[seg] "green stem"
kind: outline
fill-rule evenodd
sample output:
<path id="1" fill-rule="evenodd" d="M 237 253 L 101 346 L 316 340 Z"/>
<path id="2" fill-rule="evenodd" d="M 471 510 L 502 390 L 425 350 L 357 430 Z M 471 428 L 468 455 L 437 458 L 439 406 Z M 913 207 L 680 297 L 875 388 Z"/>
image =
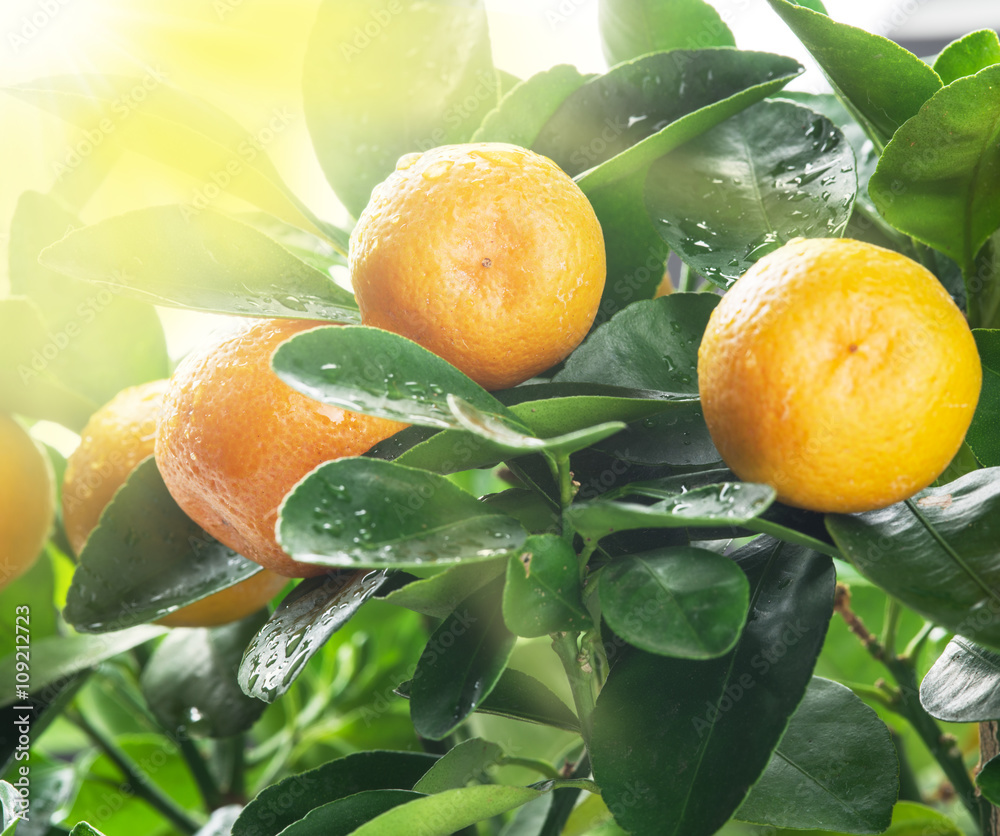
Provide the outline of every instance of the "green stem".
<path id="1" fill-rule="evenodd" d="M 148 803 L 181 831 L 188 834 L 195 834 L 201 826 L 189 816 L 187 812 L 159 789 L 121 749 L 78 711 L 74 709 L 67 712 L 66 717 L 81 729 L 121 772 L 132 794 Z"/>
<path id="2" fill-rule="evenodd" d="M 185 761 L 202 797 L 206 809 L 211 812 L 223 805 L 222 794 L 215 780 L 209 771 L 208 766 L 194 742 L 186 734 L 182 728 L 177 738 L 177 742 L 180 753 Z"/>
<path id="3" fill-rule="evenodd" d="M 595 782 L 587 779 L 572 779 L 558 778 L 554 783 L 553 789 L 565 789 L 570 788 L 583 790 L 596 795 L 601 795 L 601 791 Z"/>
<path id="4" fill-rule="evenodd" d="M 501 765 L 508 766 L 518 766 L 535 771 L 549 779 L 554 780 L 562 780 L 563 776 L 553 765 L 541 759 L 505 756 L 501 762 Z"/>
<path id="5" fill-rule="evenodd" d="M 585 661 L 581 662 L 578 640 L 580 634 L 576 632 L 552 634 L 552 645 L 560 659 L 568 679 L 581 727 L 581 732 L 585 745 L 589 748 L 592 732 L 593 713 L 596 703 L 592 671 L 585 671 L 583 664 L 590 664 Z"/>
<path id="6" fill-rule="evenodd" d="M 889 658 L 898 658 L 896 652 L 896 640 L 901 610 L 899 603 L 892 596 L 887 596 L 886 601 L 883 631 L 881 642 L 883 654 Z"/>
<path id="7" fill-rule="evenodd" d="M 682 261 L 678 278 L 677 289 L 678 292 L 689 292 L 694 289 L 695 279 L 695 275 L 687 263 Z"/>

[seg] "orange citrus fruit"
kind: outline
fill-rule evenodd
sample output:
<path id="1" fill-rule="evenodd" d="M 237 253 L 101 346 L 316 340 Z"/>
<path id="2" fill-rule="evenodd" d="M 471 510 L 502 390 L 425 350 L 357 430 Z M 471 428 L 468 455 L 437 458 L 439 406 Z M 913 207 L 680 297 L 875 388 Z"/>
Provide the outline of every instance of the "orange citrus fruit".
<path id="1" fill-rule="evenodd" d="M 158 380 L 125 389 L 92 415 L 82 433 L 80 444 L 69 457 L 63 483 L 62 498 L 63 517 L 67 538 L 75 553 L 81 552 L 91 532 L 97 525 L 103 510 L 136 466 L 153 453 L 156 425 L 168 384 L 167 380 Z M 159 623 L 169 626 L 206 627 L 227 623 L 246 617 L 267 604 L 287 584 L 287 579 L 265 569 L 242 581 L 183 607 L 160 619 Z"/>
<path id="2" fill-rule="evenodd" d="M 406 425 L 350 412 L 306 397 L 280 380 L 269 365 L 277 346 L 297 333 L 329 323 L 295 320 L 265 320 L 246 326 L 229 337 L 189 354 L 172 376 L 158 427 L 155 449 L 156 460 L 171 495 L 191 518 L 228 547 L 280 574 L 292 577 L 309 577 L 325 573 L 328 569 L 295 561 L 276 542 L 275 528 L 280 503 L 297 482 L 321 463 L 336 458 L 359 455 Z"/>
<path id="3" fill-rule="evenodd" d="M 54 515 L 54 479 L 51 464 L 46 454 L 19 423 L 9 415 L 0 414 L 0 590 L 29 570 L 39 556 L 48 538 Z"/>
<path id="4" fill-rule="evenodd" d="M 583 339 L 593 323 L 605 284 L 606 260 L 601 227 L 585 194 L 554 162 L 525 148 L 499 143 L 478 143 L 440 147 L 399 159 L 395 172 L 375 189 L 351 236 L 349 268 L 363 323 L 407 336 L 451 363 L 489 390 L 514 386 L 563 360 Z"/>
<path id="5" fill-rule="evenodd" d="M 898 253 L 855 240 L 796 239 L 758 261 L 730 288 L 710 317 L 698 354 L 699 386 L 706 423 L 723 460 L 743 480 L 771 484 L 786 504 L 822 512 L 856 512 L 881 508 L 909 497 L 935 480 L 959 450 L 978 403 L 982 374 L 977 348 L 965 318 L 935 276 L 919 264 Z"/>

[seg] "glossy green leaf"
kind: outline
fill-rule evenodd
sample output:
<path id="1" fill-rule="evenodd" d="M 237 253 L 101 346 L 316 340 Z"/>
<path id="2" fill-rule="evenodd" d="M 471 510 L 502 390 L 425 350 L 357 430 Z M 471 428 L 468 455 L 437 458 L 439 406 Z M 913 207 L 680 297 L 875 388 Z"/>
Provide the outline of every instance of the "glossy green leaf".
<path id="1" fill-rule="evenodd" d="M 3 828 L 3 834 L 14 834 L 16 830 L 16 823 L 23 819 L 25 813 L 29 812 L 19 791 L 7 781 L 0 781 L 0 824 Z"/>
<path id="2" fill-rule="evenodd" d="M 641 389 L 697 395 L 697 353 L 707 320 L 720 299 L 713 294 L 677 293 L 662 298 L 634 303 L 592 333 L 567 361 L 565 367 L 554 379 L 558 382 L 579 382 L 608 383 Z"/>
<path id="3" fill-rule="evenodd" d="M 118 147 L 135 152 L 185 172 L 198 180 L 190 205 L 196 212 L 206 208 L 225 191 L 289 222 L 311 230 L 344 247 L 339 234 L 314 216 L 283 182 L 259 138 L 210 103 L 172 86 L 164 75 L 152 69 L 142 77 L 108 76 L 81 74 L 41 79 L 5 88 L 7 93 L 52 113 Z M 272 123 L 279 133 L 288 127 L 295 117 L 284 109 L 275 109 Z"/>
<path id="4" fill-rule="evenodd" d="M 715 8 L 702 0 L 675 0 L 666 4 L 659 0 L 601 0 L 599 7 L 600 31 L 604 55 L 611 66 L 649 53 L 683 48 L 690 49 L 718 46 L 736 46 L 735 39 Z"/>
<path id="5" fill-rule="evenodd" d="M 22 389 L 33 386 L 42 377 L 51 377 L 100 406 L 108 401 L 123 388 L 168 376 L 168 360 L 163 329 L 154 308 L 125 298 L 110 288 L 99 288 L 58 273 L 39 263 L 39 255 L 45 248 L 82 224 L 78 217 L 51 196 L 28 191 L 21 194 L 11 220 L 9 244 L 10 291 L 34 300 L 44 320 L 44 332 L 17 348 L 31 359 L 18 370 Z"/>
<path id="6" fill-rule="evenodd" d="M 756 101 L 776 91 L 803 70 L 793 59 L 764 53 L 736 51 L 725 47 L 655 53 L 620 65 L 582 85 L 567 98 L 532 144 L 532 149 L 549 157 L 574 177 L 595 168 L 628 151 L 627 155 L 599 174 L 591 174 L 584 190 L 588 192 L 643 168 L 658 157 Z"/>
<path id="7" fill-rule="evenodd" d="M 500 96 L 499 81 L 493 65 L 486 15 L 482 3 L 475 0 L 442 3 L 384 3 L 371 0 L 325 0 L 321 5 L 306 50 L 303 81 L 305 115 L 316 153 L 329 183 L 348 210 L 357 218 L 368 202 L 372 188 L 392 173 L 397 159 L 407 153 L 468 140 L 485 115 L 496 106 Z"/>
<path id="8" fill-rule="evenodd" d="M 755 103 L 776 93 L 803 70 L 793 59 L 768 53 L 740 51 L 724 47 L 699 50 L 678 50 L 650 55 L 622 64 L 582 88 L 558 111 L 536 143 L 536 149 L 544 153 L 545 143 L 567 128 L 565 118 L 579 118 L 584 140 L 593 129 L 590 121 L 614 102 L 602 125 L 603 131 L 588 145 L 581 144 L 570 158 L 575 167 L 581 160 L 592 164 L 573 171 L 583 192 L 588 193 L 645 169 L 657 159 Z M 583 104 L 583 112 L 573 109 Z"/>
<path id="9" fill-rule="evenodd" d="M 152 455 L 138 465 L 102 513 L 100 521 L 83 548 L 67 597 L 64 618 L 78 630 L 88 632 L 109 632 L 160 618 L 184 606 L 246 579 L 261 571 L 261 566 L 246 559 L 208 535 L 183 512 L 169 494 Z"/>
<path id="10" fill-rule="evenodd" d="M 648 166 L 603 186 L 589 189 L 588 196 L 602 229 L 605 245 L 607 272 L 602 298 L 593 325 L 594 329 L 605 323 L 630 304 L 654 297 L 666 272 L 669 249 L 659 234 L 646 209 L 643 196 Z"/>
<path id="11" fill-rule="evenodd" d="M 957 262 L 966 276 L 974 274 L 974 259 L 985 242 L 1000 227 L 1000 127 L 995 116 L 1000 105 L 1000 65 L 994 65 L 972 76 L 959 79 L 934 94 L 917 114 L 900 128 L 884 150 L 869 184 L 869 193 L 881 213 L 895 228 L 937 249 Z"/>
<path id="12" fill-rule="evenodd" d="M 246 647 L 238 672 L 239 685 L 245 694 L 270 704 L 287 692 L 312 657 L 320 651 L 330 636 L 346 624 L 360 608 L 387 580 L 384 572 L 335 572 L 301 582 L 284 599 L 268 621 Z"/>
<path id="13" fill-rule="evenodd" d="M 627 557 L 610 563 L 600 575 L 599 588 L 602 615 L 613 631 L 631 645 L 649 653 L 689 659 L 710 659 L 727 653 L 738 639 L 745 623 L 749 601 L 749 586 L 745 575 L 730 558 L 705 549 L 692 547 L 674 547 Z"/>
<path id="14" fill-rule="evenodd" d="M 70 832 L 70 836 L 105 836 L 103 832 L 98 830 L 87 822 L 78 822 Z"/>
<path id="15" fill-rule="evenodd" d="M 387 594 L 384 599 L 389 603 L 407 608 L 431 617 L 442 619 L 448 616 L 464 599 L 504 572 L 508 558 L 500 556 L 491 560 L 458 563 L 428 578 L 415 580 Z"/>
<path id="16" fill-rule="evenodd" d="M 281 836 L 347 836 L 364 824 L 393 808 L 418 798 L 425 797 L 423 793 L 399 789 L 366 790 L 334 800 L 313 809 L 302 818 L 281 831 Z"/>
<path id="17" fill-rule="evenodd" d="M 545 684 L 531 676 L 515 669 L 506 668 L 493 689 L 475 709 L 477 713 L 489 714 L 519 721 L 549 726 L 576 733 L 580 730 L 579 722 L 575 714 Z M 409 680 L 396 687 L 395 694 L 410 700 L 413 682 Z"/>
<path id="18" fill-rule="evenodd" d="M 184 730 L 191 734 L 215 738 L 226 738 L 248 730 L 262 715 L 267 704 L 244 694 L 237 680 L 237 671 L 246 646 L 267 619 L 266 611 L 245 619 L 218 627 L 173 631 L 159 644 L 142 670 L 140 684 L 148 705 L 162 726 L 169 731 Z"/>
<path id="19" fill-rule="evenodd" d="M 853 149 L 838 128 L 825 117 L 805 107 L 783 101 L 768 101 L 752 106 L 654 164 L 646 184 L 646 206 L 664 239 L 694 271 L 722 287 L 728 287 L 760 258 L 796 237 L 839 237 L 848 222 L 858 186 Z"/>
<path id="20" fill-rule="evenodd" d="M 354 831 L 354 836 L 398 836 L 404 832 L 409 836 L 450 836 L 462 828 L 510 811 L 542 795 L 544 791 L 527 787 L 496 785 L 481 785 L 450 790 L 422 798 L 394 808 Z"/>
<path id="21" fill-rule="evenodd" d="M 415 791 L 427 794 L 431 794 L 462 787 L 478 777 L 485 771 L 501 764 L 505 757 L 503 749 L 495 743 L 479 738 L 472 738 L 459 743 L 439 759 L 435 764 L 414 786 Z"/>
<path id="22" fill-rule="evenodd" d="M 461 428 L 460 424 L 447 405 L 449 394 L 463 399 L 479 410 L 501 417 L 516 428 L 525 429 L 495 398 L 446 361 L 414 342 L 391 332 L 363 326 L 345 328 L 314 329 L 295 336 L 281 345 L 272 359 L 272 364 L 279 377 L 295 389 L 319 401 L 361 413 L 424 426 L 443 428 Z"/>
<path id="23" fill-rule="evenodd" d="M 286 497 L 279 510 L 278 541 L 293 559 L 312 564 L 337 568 L 405 568 L 489 559 L 519 548 L 527 534 L 515 519 L 493 512 L 490 507 L 437 474 L 376 459 L 359 457 L 334 460 L 317 467 Z"/>
<path id="24" fill-rule="evenodd" d="M 561 64 L 536 74 L 517 85 L 504 95 L 495 109 L 488 113 L 471 138 L 472 142 L 505 142 L 527 148 L 531 147 L 545 124 L 567 97 L 594 75 L 582 75 L 573 65 Z"/>
<path id="25" fill-rule="evenodd" d="M 704 419 L 699 401 L 691 401 L 668 412 L 631 423 L 625 431 L 593 447 L 597 450 L 613 455 L 616 459 L 638 465 L 646 465 L 680 467 L 687 469 L 694 467 L 721 466 L 721 457 L 713 442 Z"/>
<path id="26" fill-rule="evenodd" d="M 56 377 L 46 356 L 55 357 L 69 346 L 69 335 L 60 336 L 48 330 L 39 306 L 27 297 L 0 298 L 0 410 L 6 413 L 14 413 L 37 419 L 52 420 L 76 431 L 82 430 L 90 415 L 101 405 L 80 393 Z"/>
<path id="27" fill-rule="evenodd" d="M 102 283 L 117 292 L 153 303 L 213 312 L 263 317 L 325 319 L 338 322 L 358 322 L 359 316 L 351 294 L 337 286 L 332 279 L 253 227 L 210 210 L 194 211 L 182 205 L 141 208 L 74 231 L 42 252 L 42 264 L 78 279 Z"/>
<path id="28" fill-rule="evenodd" d="M 576 503 L 566 510 L 567 521 L 588 541 L 597 541 L 613 533 L 625 530 L 652 528 L 692 528 L 718 526 L 738 526 L 760 515 L 773 503 L 776 495 L 774 489 L 769 486 L 753 483 L 728 482 L 700 487 L 650 505 L 600 500 Z"/>
<path id="29" fill-rule="evenodd" d="M 1000 62 L 1000 37 L 993 29 L 984 29 L 971 32 L 947 45 L 935 59 L 933 67 L 945 86 L 958 79 L 972 75 L 987 67 Z"/>
<path id="30" fill-rule="evenodd" d="M 814 677 L 763 774 L 737 812 L 736 818 L 754 823 L 801 829 L 825 828 L 844 833 L 882 833 L 890 824 L 898 790 L 898 764 L 896 751 L 888 729 L 875 712 L 843 685 L 826 679 Z"/>
<path id="31" fill-rule="evenodd" d="M 716 832 L 742 802 L 749 789 L 765 769 L 809 683 L 832 611 L 835 575 L 831 559 L 763 537 L 754 541 L 732 555 L 749 579 L 751 594 L 750 616 L 739 642 L 727 655 L 711 660 L 683 660 L 650 654 L 626 647 L 616 656 L 594 712 L 591 751 L 595 779 L 618 824 L 630 832 L 681 836 L 707 836 Z"/>
<path id="32" fill-rule="evenodd" d="M 572 431 L 563 435 L 541 438 L 512 429 L 492 414 L 478 410 L 470 404 L 452 395 L 448 395 L 447 401 L 452 414 L 464 429 L 513 455 L 544 453 L 555 456 L 566 456 L 604 440 L 624 429 L 626 425 L 618 420 Z"/>
<path id="33" fill-rule="evenodd" d="M 290 825 L 303 818 L 312 810 L 330 802 L 365 791 L 385 789 L 410 789 L 437 760 L 436 756 L 419 752 L 400 752 L 375 750 L 355 753 L 326 763 L 318 768 L 285 778 L 263 789 L 246 807 L 233 826 L 232 836 L 275 836 Z"/>
<path id="34" fill-rule="evenodd" d="M 1000 654 L 961 637 L 954 637 L 922 680 L 920 686 L 920 702 L 927 712 L 938 719 L 949 722 L 986 722 L 1000 719 Z"/>
<path id="35" fill-rule="evenodd" d="M 767 0 L 772 8 L 792 30 L 818 63 L 841 98 L 880 144 L 884 145 L 901 125 L 916 113 L 924 103 L 941 88 L 941 80 L 929 66 L 907 50 L 885 37 L 835 21 L 824 14 L 786 0 Z"/>
<path id="36" fill-rule="evenodd" d="M 80 672 L 97 666 L 101 663 L 164 634 L 168 628 L 152 625 L 141 625 L 105 635 L 89 635 L 55 636 L 33 642 L 31 650 L 31 664 L 29 693 L 34 695 L 43 692 Z M 16 682 L 16 656 L 12 653 L 0 659 L 0 674 L 9 682 Z"/>
<path id="37" fill-rule="evenodd" d="M 515 636 L 507 630 L 503 622 L 500 595 L 502 582 L 497 579 L 465 599 L 434 631 L 418 661 L 413 677 L 410 706 L 411 716 L 416 733 L 433 740 L 440 740 L 447 736 L 471 714 L 495 686 L 506 666 L 515 642 Z"/>
<path id="38" fill-rule="evenodd" d="M 982 366 L 983 380 L 979 399 L 972 423 L 967 433 L 966 442 L 973 451 L 981 464 L 988 467 L 1000 466 L 1000 393 L 1000 330 L 973 329 L 973 333 L 979 353 Z"/>
<path id="39" fill-rule="evenodd" d="M 976 784 L 983 796 L 993 805 L 1000 804 L 1000 757 L 994 757 L 982 766 L 976 777 Z"/>
<path id="40" fill-rule="evenodd" d="M 514 634 L 526 637 L 538 637 L 557 632 L 580 631 L 588 626 L 589 618 L 582 601 L 579 559 L 576 553 L 563 537 L 555 534 L 543 534 L 528 538 L 518 552 L 510 556 L 507 568 L 502 607 L 504 622 Z"/>
<path id="41" fill-rule="evenodd" d="M 863 514 L 827 516 L 827 528 L 841 551 L 861 574 L 924 617 L 956 633 L 993 648 L 1000 648 L 1000 592 L 1000 557 L 993 524 L 1000 502 L 1000 481 L 996 467 L 974 471 L 946 485 L 925 490 L 906 501 Z"/>

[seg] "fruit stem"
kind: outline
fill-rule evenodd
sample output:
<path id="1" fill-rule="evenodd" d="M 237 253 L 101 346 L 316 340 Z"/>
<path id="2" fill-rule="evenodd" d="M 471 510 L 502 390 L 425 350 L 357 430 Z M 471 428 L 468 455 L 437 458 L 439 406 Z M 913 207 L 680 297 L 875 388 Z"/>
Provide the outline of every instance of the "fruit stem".
<path id="1" fill-rule="evenodd" d="M 70 709 L 66 714 L 67 718 L 85 733 L 91 740 L 123 774 L 128 791 L 145 801 L 185 834 L 195 834 L 201 826 L 190 817 L 186 811 L 178 805 L 152 782 L 117 744 L 92 724 L 77 709 Z"/>
<path id="2" fill-rule="evenodd" d="M 189 771 L 197 786 L 206 809 L 210 812 L 223 806 L 222 795 L 215 781 L 209 771 L 206 763 L 197 747 L 187 734 L 181 729 L 176 739 L 179 751 L 187 766 Z"/>

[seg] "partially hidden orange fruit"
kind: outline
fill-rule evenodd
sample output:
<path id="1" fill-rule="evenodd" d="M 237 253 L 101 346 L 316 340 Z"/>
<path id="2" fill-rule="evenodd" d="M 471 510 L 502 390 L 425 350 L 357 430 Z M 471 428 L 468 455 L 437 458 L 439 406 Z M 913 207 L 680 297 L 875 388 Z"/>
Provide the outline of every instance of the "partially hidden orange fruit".
<path id="1" fill-rule="evenodd" d="M 276 347 L 296 333 L 330 323 L 296 320 L 262 320 L 244 327 L 236 333 L 190 354 L 172 375 L 158 427 L 155 448 L 156 461 L 170 493 L 184 511 L 215 538 L 246 557 L 284 576 L 308 577 L 326 573 L 326 568 L 294 561 L 276 542 L 275 527 L 280 503 L 297 482 L 324 461 L 364 453 L 380 441 L 400 431 L 406 425 L 351 412 L 307 398 L 280 380 L 269 365 Z"/>
<path id="2" fill-rule="evenodd" d="M 168 384 L 167 380 L 158 380 L 125 389 L 92 415 L 82 433 L 80 444 L 69 457 L 63 483 L 62 498 L 63 517 L 67 538 L 75 553 L 80 553 L 106 506 L 137 465 L 153 453 L 156 425 Z M 244 618 L 267 604 L 287 584 L 287 579 L 264 569 L 247 579 L 185 606 L 160 619 L 159 623 L 169 626 L 203 627 L 214 626 Z"/>
<path id="3" fill-rule="evenodd" d="M 55 498 L 53 473 L 50 461 L 45 453 L 22 426 L 11 416 L 0 413 L 0 590 L 29 570 L 40 554 L 48 538 L 54 515 Z"/>
<path id="4" fill-rule="evenodd" d="M 590 202 L 576 184 L 551 160 L 526 149 L 502 143 L 475 143 L 440 147 L 401 158 L 393 175 L 376 187 L 353 232 L 350 247 L 350 274 L 364 324 L 386 329 L 412 339 L 447 360 L 489 391 L 513 386 L 559 363 L 581 342 L 593 323 L 602 295 L 607 270 L 602 230 Z"/>
<path id="5" fill-rule="evenodd" d="M 705 420 L 723 460 L 743 480 L 771 484 L 786 504 L 822 512 L 860 512 L 894 504 L 925 488 L 942 473 L 961 446 L 977 404 L 982 378 L 980 357 L 965 318 L 933 273 L 901 254 L 866 243 L 844 239 L 796 239 L 761 259 L 728 290 L 711 316 L 698 355 L 699 388 Z"/>

